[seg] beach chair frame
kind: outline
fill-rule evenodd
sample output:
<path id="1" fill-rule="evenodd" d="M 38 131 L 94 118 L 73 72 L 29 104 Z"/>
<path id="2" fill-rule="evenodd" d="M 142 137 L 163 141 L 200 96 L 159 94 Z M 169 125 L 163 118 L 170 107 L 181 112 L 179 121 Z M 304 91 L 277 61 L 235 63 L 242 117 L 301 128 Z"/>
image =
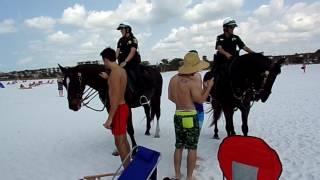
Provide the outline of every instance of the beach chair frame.
<path id="1" fill-rule="evenodd" d="M 117 176 L 121 177 L 123 171 L 120 170 L 123 168 L 123 163 L 121 163 L 119 167 L 118 167 L 114 173 L 107 173 L 95 175 L 86 176 L 81 179 L 82 180 L 98 180 L 103 177 L 112 177 L 112 180 L 116 179 Z M 156 163 L 150 173 L 146 179 L 147 180 L 156 180 L 157 178 L 157 167 L 160 161 L 161 157 L 161 153 L 160 153 Z M 129 153 L 126 157 L 124 161 L 124 162 L 128 160 L 128 159 L 132 157 L 132 155 L 136 150 L 138 153 L 139 149 L 140 148 L 144 148 L 148 149 L 148 148 L 141 146 L 135 146 Z M 134 156 L 133 159 L 134 161 Z"/>

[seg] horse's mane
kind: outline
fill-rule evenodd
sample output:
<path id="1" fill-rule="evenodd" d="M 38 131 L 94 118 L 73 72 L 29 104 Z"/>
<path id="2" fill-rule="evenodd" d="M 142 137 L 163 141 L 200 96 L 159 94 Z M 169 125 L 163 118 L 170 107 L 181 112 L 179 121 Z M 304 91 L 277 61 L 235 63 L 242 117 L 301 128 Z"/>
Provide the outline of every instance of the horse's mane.
<path id="1" fill-rule="evenodd" d="M 236 67 L 238 67 L 242 69 L 243 73 L 247 73 L 252 74 L 252 73 L 256 74 L 257 73 L 261 73 L 268 69 L 269 69 L 270 66 L 272 62 L 269 58 L 260 53 L 248 53 L 250 54 L 245 54 L 240 56 L 235 60 L 234 65 Z"/>
<path id="2" fill-rule="evenodd" d="M 95 73 L 99 73 L 105 71 L 106 71 L 105 67 L 104 65 L 96 64 L 80 64 L 82 65 L 77 65 L 75 68 L 76 70 L 80 72 Z"/>

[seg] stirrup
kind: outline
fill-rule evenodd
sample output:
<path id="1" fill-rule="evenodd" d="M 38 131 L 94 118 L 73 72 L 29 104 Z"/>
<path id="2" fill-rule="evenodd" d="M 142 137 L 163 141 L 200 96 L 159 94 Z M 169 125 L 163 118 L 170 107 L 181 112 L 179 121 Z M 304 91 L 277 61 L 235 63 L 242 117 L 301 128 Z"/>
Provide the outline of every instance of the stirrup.
<path id="1" fill-rule="evenodd" d="M 150 103 L 150 102 L 146 96 L 145 95 L 141 95 L 143 96 L 140 96 L 140 100 L 138 101 L 140 101 L 140 105 L 143 105 L 141 106 L 145 105 L 149 105 Z"/>

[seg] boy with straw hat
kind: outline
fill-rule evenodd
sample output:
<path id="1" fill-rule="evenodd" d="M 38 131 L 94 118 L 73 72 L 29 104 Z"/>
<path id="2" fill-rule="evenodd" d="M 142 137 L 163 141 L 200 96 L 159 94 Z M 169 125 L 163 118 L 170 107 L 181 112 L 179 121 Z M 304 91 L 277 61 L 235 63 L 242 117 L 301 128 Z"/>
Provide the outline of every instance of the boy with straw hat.
<path id="1" fill-rule="evenodd" d="M 183 65 L 178 69 L 178 74 L 172 77 L 169 84 L 168 93 L 168 97 L 176 106 L 176 111 L 174 117 L 174 122 L 176 139 L 174 157 L 175 179 L 181 179 L 181 173 L 180 169 L 181 165 L 182 153 L 184 148 L 188 149 L 187 164 L 187 180 L 192 179 L 192 175 L 196 164 L 197 148 L 198 141 L 199 137 L 199 124 L 197 118 L 197 113 L 193 102 L 203 103 L 207 98 L 213 85 L 213 79 L 209 80 L 204 83 L 204 89 L 199 85 L 200 79 L 193 77 L 195 73 L 209 67 L 209 62 L 201 61 L 197 53 L 193 52 L 188 52 L 184 58 Z"/>

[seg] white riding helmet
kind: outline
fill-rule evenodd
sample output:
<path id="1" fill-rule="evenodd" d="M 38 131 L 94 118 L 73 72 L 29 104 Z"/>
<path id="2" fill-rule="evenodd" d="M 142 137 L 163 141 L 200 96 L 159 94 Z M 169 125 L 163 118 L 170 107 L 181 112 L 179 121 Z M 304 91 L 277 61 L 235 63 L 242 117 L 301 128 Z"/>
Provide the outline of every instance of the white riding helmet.
<path id="1" fill-rule="evenodd" d="M 237 23 L 236 22 L 233 18 L 229 17 L 227 18 L 223 21 L 223 27 L 231 26 L 232 27 L 237 27 Z"/>

